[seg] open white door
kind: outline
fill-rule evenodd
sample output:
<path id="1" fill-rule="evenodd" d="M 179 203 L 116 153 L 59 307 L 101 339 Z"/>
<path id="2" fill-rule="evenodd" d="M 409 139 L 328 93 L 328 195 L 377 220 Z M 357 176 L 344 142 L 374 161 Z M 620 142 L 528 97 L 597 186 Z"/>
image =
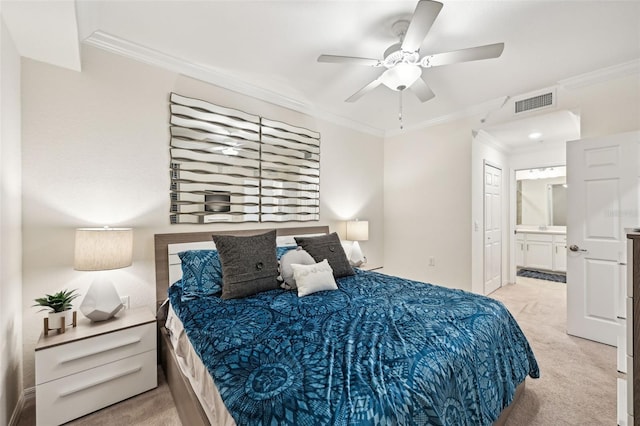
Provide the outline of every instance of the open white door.
<path id="1" fill-rule="evenodd" d="M 485 163 L 484 168 L 484 261 L 484 293 L 486 296 L 502 286 L 502 202 L 502 171 L 498 168 Z"/>
<path id="2" fill-rule="evenodd" d="M 568 249 L 567 268 L 567 332 L 572 335 L 615 346 L 622 326 L 617 317 L 620 292 L 624 290 L 620 264 L 626 263 L 626 245 L 625 228 L 638 225 L 638 144 L 640 140 L 640 133 L 636 132 L 567 142 L 567 245 Z"/>

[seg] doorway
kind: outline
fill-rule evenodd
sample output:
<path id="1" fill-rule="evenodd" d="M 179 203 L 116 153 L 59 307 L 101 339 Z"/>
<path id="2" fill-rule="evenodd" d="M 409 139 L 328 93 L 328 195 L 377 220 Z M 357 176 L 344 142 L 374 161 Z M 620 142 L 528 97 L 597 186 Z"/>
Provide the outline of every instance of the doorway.
<path id="1" fill-rule="evenodd" d="M 564 165 L 549 167 L 540 167 L 515 171 L 516 186 L 515 197 L 516 220 L 515 237 L 515 256 L 516 276 L 521 276 L 559 282 L 566 282 L 566 234 L 567 214 L 566 192 L 568 187 L 566 181 L 566 169 Z"/>
<path id="2" fill-rule="evenodd" d="M 502 170 L 502 231 L 501 284 L 515 283 L 516 277 L 516 181 L 515 170 L 553 167 L 566 164 L 566 141 L 580 139 L 580 118 L 578 113 L 566 110 L 557 110 L 549 113 L 533 115 L 497 124 L 488 125 L 472 132 L 472 267 L 472 291 L 485 295 L 485 284 L 491 272 L 485 270 L 486 259 L 485 255 L 484 164 L 488 163 Z M 562 250 L 565 242 L 551 241 L 553 249 Z M 558 215 L 559 211 L 549 211 L 546 215 Z"/>

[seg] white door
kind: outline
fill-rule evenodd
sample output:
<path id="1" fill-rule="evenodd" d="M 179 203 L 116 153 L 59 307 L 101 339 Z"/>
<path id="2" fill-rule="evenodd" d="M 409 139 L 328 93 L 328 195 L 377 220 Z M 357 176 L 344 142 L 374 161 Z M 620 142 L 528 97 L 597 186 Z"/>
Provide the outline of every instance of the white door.
<path id="1" fill-rule="evenodd" d="M 484 168 L 484 257 L 484 294 L 490 294 L 501 286 L 502 252 L 502 239 L 501 212 L 502 208 L 501 195 L 502 171 L 497 168 L 485 163 Z"/>
<path id="2" fill-rule="evenodd" d="M 637 153 L 640 132 L 567 142 L 567 182 L 568 186 L 567 233 L 567 333 L 614 346 L 617 335 L 622 332 L 617 316 L 620 292 L 624 291 L 620 264 L 625 262 L 626 254 L 625 250 L 626 240 L 624 228 L 638 225 Z"/>

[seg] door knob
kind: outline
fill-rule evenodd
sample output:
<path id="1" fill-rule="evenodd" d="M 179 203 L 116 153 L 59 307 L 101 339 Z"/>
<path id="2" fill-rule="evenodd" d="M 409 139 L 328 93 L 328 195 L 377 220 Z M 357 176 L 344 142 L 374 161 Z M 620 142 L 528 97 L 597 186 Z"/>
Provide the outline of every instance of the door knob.
<path id="1" fill-rule="evenodd" d="M 577 245 L 574 244 L 569 246 L 569 250 L 573 251 L 574 252 L 578 252 L 578 251 L 582 252 L 586 252 L 587 251 L 586 249 L 582 249 L 577 246 Z"/>

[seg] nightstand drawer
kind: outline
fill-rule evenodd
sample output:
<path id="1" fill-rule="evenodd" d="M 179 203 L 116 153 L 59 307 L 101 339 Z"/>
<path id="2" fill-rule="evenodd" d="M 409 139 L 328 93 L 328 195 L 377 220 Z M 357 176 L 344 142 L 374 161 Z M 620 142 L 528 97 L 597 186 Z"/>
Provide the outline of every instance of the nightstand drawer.
<path id="1" fill-rule="evenodd" d="M 633 333 L 634 319 L 633 302 L 633 298 L 628 297 L 626 300 L 627 304 L 626 312 L 627 316 L 626 321 L 626 352 L 629 357 L 634 357 L 633 348 L 633 344 L 634 338 Z"/>
<path id="2" fill-rule="evenodd" d="M 157 383 L 156 350 L 153 350 L 106 364 L 88 371 L 84 371 L 36 386 L 36 416 L 38 425 L 58 425 L 156 387 Z"/>
<path id="3" fill-rule="evenodd" d="M 629 415 L 633 416 L 635 415 L 634 410 L 635 412 L 634 401 L 634 373 L 633 368 L 628 368 L 627 377 L 626 376 L 627 384 L 627 411 Z M 633 358 L 628 356 L 627 361 L 627 365 L 632 367 L 633 363 Z"/>
<path id="4" fill-rule="evenodd" d="M 156 333 L 155 322 L 108 333 L 37 351 L 35 356 L 36 372 L 36 385 L 40 384 L 118 360 L 152 350 L 155 354 L 156 344 Z"/>

